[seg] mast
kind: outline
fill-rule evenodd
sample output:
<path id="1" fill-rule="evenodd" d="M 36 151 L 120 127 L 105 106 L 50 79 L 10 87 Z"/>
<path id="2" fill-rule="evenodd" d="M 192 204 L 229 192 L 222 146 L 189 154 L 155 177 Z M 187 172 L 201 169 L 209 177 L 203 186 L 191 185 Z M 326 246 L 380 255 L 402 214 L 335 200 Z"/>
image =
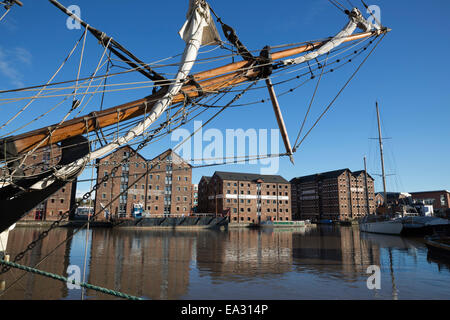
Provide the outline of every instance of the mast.
<path id="1" fill-rule="evenodd" d="M 367 215 L 370 215 L 370 208 L 369 199 L 368 182 L 367 166 L 366 161 L 366 156 L 364 156 L 364 164 L 365 180 L 366 198 L 367 211 Z"/>
<path id="2" fill-rule="evenodd" d="M 384 163 L 383 143 L 381 130 L 380 117 L 378 102 L 376 102 L 377 117 L 378 125 L 379 138 L 380 154 L 381 159 L 382 175 L 383 184 L 384 196 L 384 205 L 387 209 L 387 198 L 386 183 L 386 179 Z"/>

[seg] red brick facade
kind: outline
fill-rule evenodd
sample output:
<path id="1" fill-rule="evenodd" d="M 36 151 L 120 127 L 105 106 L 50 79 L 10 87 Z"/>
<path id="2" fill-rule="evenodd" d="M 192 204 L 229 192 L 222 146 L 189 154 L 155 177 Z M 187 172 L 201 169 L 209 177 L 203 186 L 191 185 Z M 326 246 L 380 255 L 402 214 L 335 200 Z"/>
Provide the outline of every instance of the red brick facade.
<path id="1" fill-rule="evenodd" d="M 192 182 L 192 167 L 170 149 L 150 161 L 148 161 L 138 153 L 121 166 L 114 177 L 112 177 L 97 190 L 95 201 L 95 211 L 96 215 L 105 205 L 106 209 L 97 218 L 97 220 L 107 220 L 111 218 L 133 218 L 133 212 L 135 205 L 141 205 L 146 213 L 150 215 L 157 215 L 172 214 L 187 215 L 191 212 Z M 97 181 L 101 181 L 103 176 L 111 173 L 112 168 L 130 154 L 131 148 L 126 146 L 97 161 Z M 123 192 L 118 199 L 111 201 L 116 197 Z"/>
<path id="2" fill-rule="evenodd" d="M 336 171 L 297 178 L 291 180 L 292 188 L 292 208 L 294 212 L 294 216 L 299 219 L 309 219 L 315 221 L 323 219 L 328 219 L 336 221 L 345 221 L 360 218 L 368 214 L 374 214 L 376 209 L 375 203 L 374 184 L 374 179 L 369 175 L 367 175 L 367 182 L 368 188 L 366 192 L 364 171 L 352 172 L 348 169 L 344 169 Z"/>
<path id="3" fill-rule="evenodd" d="M 258 223 L 258 221 L 276 220 L 277 221 L 292 221 L 291 204 L 290 198 L 291 190 L 290 183 L 279 176 L 269 176 L 241 173 L 236 173 L 216 172 L 211 178 L 203 177 L 199 184 L 199 212 L 212 213 L 220 215 L 225 214 L 229 215 L 231 222 L 250 223 Z"/>
<path id="4" fill-rule="evenodd" d="M 44 201 L 22 218 L 23 221 L 28 221 L 32 220 L 37 221 L 51 221 L 58 220 L 60 216 L 70 210 L 75 205 L 76 189 L 77 182 L 76 181 L 69 182 L 63 187 Z M 27 158 L 23 167 L 25 175 L 29 176 L 39 174 L 58 164 L 61 154 L 61 149 L 56 145 L 40 149 L 34 154 Z"/>

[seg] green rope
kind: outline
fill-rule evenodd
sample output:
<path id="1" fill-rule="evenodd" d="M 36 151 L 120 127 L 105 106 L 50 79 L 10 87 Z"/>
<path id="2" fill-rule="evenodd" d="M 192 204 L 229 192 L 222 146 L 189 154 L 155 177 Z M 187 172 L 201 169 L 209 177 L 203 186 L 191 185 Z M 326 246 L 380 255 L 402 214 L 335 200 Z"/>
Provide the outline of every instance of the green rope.
<path id="1" fill-rule="evenodd" d="M 130 300 L 143 300 L 141 298 L 126 294 L 116 291 L 93 285 L 86 283 L 81 283 L 77 284 L 75 280 L 69 282 L 68 278 L 55 274 L 47 272 L 26 266 L 11 262 L 5 261 L 0 259 L 0 264 L 3 264 L 13 268 L 19 269 L 28 272 L 40 275 L 60 281 L 65 283 L 69 283 L 76 284 L 80 286 L 85 288 L 90 289 L 113 296 L 122 298 Z"/>

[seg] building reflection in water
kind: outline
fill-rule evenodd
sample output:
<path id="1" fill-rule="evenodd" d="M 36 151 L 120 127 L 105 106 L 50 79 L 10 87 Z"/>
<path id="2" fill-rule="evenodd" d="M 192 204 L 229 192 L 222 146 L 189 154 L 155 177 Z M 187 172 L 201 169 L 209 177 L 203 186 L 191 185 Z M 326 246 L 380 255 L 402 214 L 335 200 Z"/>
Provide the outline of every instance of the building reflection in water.
<path id="1" fill-rule="evenodd" d="M 392 282 L 392 289 L 384 288 L 383 297 L 398 299 L 398 282 L 404 285 L 407 281 L 399 269 L 407 264 L 416 270 L 423 266 L 425 249 L 423 243 L 398 237 L 360 233 L 356 227 L 334 227 L 323 226 L 315 228 L 271 229 L 254 230 L 244 229 L 231 229 L 227 231 L 156 231 L 113 229 L 96 229 L 91 231 L 86 281 L 91 284 L 150 299 L 182 299 L 191 297 L 191 290 L 208 290 L 205 286 L 223 285 L 230 290 L 238 288 L 240 283 L 258 279 L 257 284 L 278 280 L 280 291 L 284 287 L 304 293 L 305 288 L 292 286 L 292 282 L 307 275 L 315 281 L 320 278 L 326 283 L 333 284 L 338 292 L 345 288 L 356 288 L 351 297 L 358 297 L 359 293 L 368 295 L 365 286 L 367 268 L 372 265 L 383 266 L 383 281 Z M 64 283 L 36 275 L 28 274 L 3 295 L 0 299 L 81 299 L 81 290 L 68 290 Z M 84 230 L 59 248 L 40 265 L 39 269 L 66 276 L 67 267 L 74 264 L 83 269 L 85 237 Z M 27 255 L 20 263 L 33 266 L 55 247 L 73 234 L 73 230 L 60 228 L 50 233 L 48 237 L 34 248 L 31 255 Z M 41 230 L 34 228 L 17 228 L 11 232 L 8 250 L 12 257 L 25 248 L 28 243 L 37 238 Z M 3 276 L 7 287 L 24 272 L 12 270 Z M 86 293 L 86 299 L 116 299 L 89 289 Z M 307 288 L 312 296 L 320 296 L 313 285 Z M 273 299 L 285 292 L 273 292 Z M 425 263 L 434 263 L 431 256 Z M 449 268 L 439 263 L 440 268 Z"/>
<path id="2" fill-rule="evenodd" d="M 194 239 L 196 234 L 187 232 L 127 230 L 95 230 L 92 237 L 90 268 L 88 282 L 111 289 L 151 299 L 176 299 L 186 294 L 189 281 L 190 264 Z M 103 299 L 112 298 L 89 290 L 86 294 Z"/>
<path id="3" fill-rule="evenodd" d="M 16 269 L 12 269 L 4 275 L 0 275 L 0 280 L 4 281 L 6 290 L 0 299 L 22 300 L 23 299 L 30 300 L 34 299 L 51 300 L 65 298 L 68 294 L 68 289 L 64 283 L 48 278 L 42 276 L 29 273 Z M 29 266 L 34 266 L 43 258 L 53 250 L 55 246 L 71 236 L 73 231 L 70 229 L 61 229 L 56 232 L 52 232 L 42 241 L 38 242 L 36 246 L 32 249 L 31 254 L 27 254 L 19 263 Z M 69 264 L 71 242 L 70 240 L 58 248 L 37 267 L 41 270 L 60 275 L 66 275 L 66 271 Z M 32 228 L 16 228 L 10 233 L 6 250 L 13 260 L 14 256 L 24 250 L 30 242 L 37 238 L 44 229 Z M 11 286 L 19 278 L 21 279 Z"/>
<path id="4" fill-rule="evenodd" d="M 334 277 L 350 281 L 356 281 L 362 274 L 366 272 L 368 266 L 373 265 L 380 265 L 380 254 L 379 247 L 370 242 L 361 239 L 359 230 L 355 228 L 338 228 L 331 226 L 324 226 L 313 230 L 304 235 L 293 235 L 293 246 L 292 250 L 293 254 L 295 268 L 299 271 L 304 272 L 311 272 L 328 277 Z"/>
<path id="5" fill-rule="evenodd" d="M 230 229 L 228 233 L 218 233 L 214 236 L 208 233 L 200 234 L 197 243 L 197 265 L 200 271 L 207 271 L 213 279 L 220 279 L 226 281 L 246 281 L 254 277 L 271 277 L 291 271 L 292 259 L 292 231 L 288 230 L 259 230 L 237 229 Z"/>

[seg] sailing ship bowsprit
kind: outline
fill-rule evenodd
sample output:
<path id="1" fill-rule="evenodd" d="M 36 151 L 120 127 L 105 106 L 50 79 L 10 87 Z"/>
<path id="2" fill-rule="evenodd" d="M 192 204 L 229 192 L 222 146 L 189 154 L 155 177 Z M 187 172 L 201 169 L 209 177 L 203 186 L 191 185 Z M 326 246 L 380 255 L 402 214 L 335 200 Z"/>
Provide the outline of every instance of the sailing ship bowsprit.
<path id="1" fill-rule="evenodd" d="M 372 52 L 381 40 L 390 30 L 377 23 L 371 24 L 357 8 L 343 10 L 348 20 L 344 28 L 333 37 L 291 45 L 261 48 L 256 54 L 245 46 L 234 29 L 222 21 L 204 0 L 190 0 L 187 20 L 179 33 L 186 45 L 175 75 L 170 79 L 157 72 L 151 64 L 145 63 L 111 37 L 87 23 L 71 12 L 56 0 L 48 0 L 56 7 L 79 22 L 84 27 L 85 35 L 89 33 L 97 39 L 104 49 L 128 66 L 130 71 L 144 75 L 152 84 L 152 92 L 146 97 L 117 106 L 96 111 L 67 120 L 69 116 L 79 109 L 81 102 L 74 98 L 67 113 L 59 123 L 28 132 L 3 137 L 0 143 L 0 154 L 2 175 L 0 183 L 0 232 L 5 231 L 27 213 L 81 173 L 89 163 L 140 137 L 145 137 L 143 145 L 162 134 L 163 131 L 175 123 L 182 125 L 188 121 L 189 106 L 208 109 L 214 102 L 200 103 L 209 98 L 239 92 L 228 104 L 222 107 L 221 112 L 234 103 L 253 86 L 261 80 L 267 86 L 286 149 L 284 156 L 291 156 L 298 148 L 298 144 L 291 144 L 273 88 L 284 81 L 273 84 L 270 79 L 275 75 L 279 77 L 288 75 L 297 65 L 300 70 L 305 70 L 309 80 L 316 78 L 312 71 L 325 75 L 338 69 L 339 64 L 349 63 L 353 60 L 341 58 L 339 54 L 360 55 L 372 45 Z M 241 60 L 200 72 L 191 74 L 201 46 L 214 45 L 222 48 L 229 46 L 234 54 L 240 56 Z M 27 159 L 42 150 L 56 146 L 62 151 L 57 162 L 36 173 L 27 174 Z M 125 133 L 112 135 L 96 148 L 88 136 L 92 132 L 101 137 L 103 130 L 118 127 L 127 123 Z M 40 97 L 41 93 L 49 84 L 32 88 L 40 90 L 38 94 L 28 98 L 31 102 Z M 5 128 L 27 108 L 19 109 L 16 115 L 1 127 Z M 221 26 L 226 41 L 221 40 L 214 17 Z M 3 96 L 9 92 L 20 92 L 22 88 L 2 92 Z M 173 113 L 165 120 L 161 116 L 169 111 Z M 82 81 L 77 75 L 76 84 Z M 88 81 L 96 78 L 95 73 Z M 294 81 L 301 76 L 291 77 Z M 136 122 L 130 122 L 134 119 L 142 119 Z M 368 59 L 369 53 L 360 66 Z"/>

